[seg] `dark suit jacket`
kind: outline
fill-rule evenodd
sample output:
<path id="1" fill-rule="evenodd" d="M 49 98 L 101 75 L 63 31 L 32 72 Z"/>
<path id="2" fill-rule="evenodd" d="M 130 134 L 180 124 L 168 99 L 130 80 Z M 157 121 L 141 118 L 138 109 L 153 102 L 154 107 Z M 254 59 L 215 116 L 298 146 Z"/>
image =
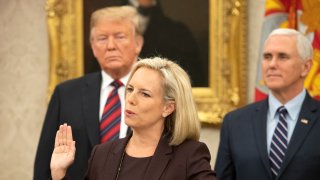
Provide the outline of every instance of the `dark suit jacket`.
<path id="1" fill-rule="evenodd" d="M 144 178 L 146 180 L 189 180 L 193 179 L 206 180 L 214 180 L 215 178 L 211 169 L 210 162 L 210 154 L 206 144 L 197 141 L 188 140 L 177 146 L 170 146 L 168 142 L 168 138 L 163 137 L 160 141 L 153 157 L 152 158 Z M 126 137 L 126 138 L 98 145 L 93 149 L 89 164 L 89 167 L 86 178 L 94 180 L 102 180 L 106 179 L 115 180 L 117 172 L 123 152 L 130 137 Z M 130 179 L 130 175 L 128 175 L 128 179 Z"/>
<path id="2" fill-rule="evenodd" d="M 68 171 L 69 176 L 73 179 L 83 179 L 91 152 L 92 148 L 99 143 L 100 138 L 99 133 L 99 112 L 100 88 L 102 79 L 100 71 L 96 73 L 90 74 L 83 77 L 65 82 L 57 86 L 50 101 L 43 126 L 37 151 L 34 167 L 34 179 L 39 180 L 43 180 L 51 177 L 50 166 L 51 155 L 53 151 L 56 131 L 60 125 L 66 122 L 72 127 L 73 132 L 73 136 L 76 141 L 76 149 L 75 161 Z"/>
<path id="3" fill-rule="evenodd" d="M 266 125 L 268 106 L 268 99 L 264 101 L 252 104 L 230 113 L 225 116 L 221 131 L 221 137 L 215 169 L 218 179 L 225 180 L 233 179 L 242 180 L 271 180 L 272 178 L 268 157 L 266 137 Z M 320 179 L 320 106 L 320 102 L 312 99 L 308 94 L 303 103 L 296 126 L 288 146 L 286 156 L 279 173 L 278 180 L 311 180 Z M 301 119 L 308 119 L 308 124 L 301 122 Z"/>

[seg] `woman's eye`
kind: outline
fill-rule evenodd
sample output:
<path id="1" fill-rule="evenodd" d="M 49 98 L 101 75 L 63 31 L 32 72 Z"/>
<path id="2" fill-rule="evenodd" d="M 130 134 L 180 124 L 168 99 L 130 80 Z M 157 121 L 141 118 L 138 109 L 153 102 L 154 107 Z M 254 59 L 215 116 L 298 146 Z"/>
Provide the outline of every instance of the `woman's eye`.
<path id="1" fill-rule="evenodd" d="M 128 92 L 132 92 L 133 90 L 133 88 L 129 87 L 125 90 Z"/>
<path id="2" fill-rule="evenodd" d="M 145 97 L 151 97 L 148 93 L 142 92 L 142 95 Z"/>

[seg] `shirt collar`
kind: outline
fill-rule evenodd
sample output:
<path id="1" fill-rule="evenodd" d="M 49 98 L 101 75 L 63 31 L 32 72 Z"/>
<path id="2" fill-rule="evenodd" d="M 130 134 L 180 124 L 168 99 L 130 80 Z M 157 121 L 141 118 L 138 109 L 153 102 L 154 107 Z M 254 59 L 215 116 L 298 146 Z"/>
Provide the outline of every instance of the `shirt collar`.
<path id="1" fill-rule="evenodd" d="M 102 83 L 101 88 L 104 89 L 110 85 L 114 80 L 112 77 L 102 70 L 101 72 L 102 76 Z M 120 77 L 120 81 L 124 84 L 125 87 L 127 83 L 130 75 L 132 73 L 128 73 L 127 75 L 121 78 Z"/>
<path id="2" fill-rule="evenodd" d="M 139 8 L 139 4 L 138 0 L 129 0 L 129 1 L 133 6 L 137 8 L 138 6 Z M 156 5 L 157 2 L 155 0 L 152 2 L 154 7 L 155 4 Z"/>
<path id="3" fill-rule="evenodd" d="M 288 114 L 290 118 L 288 119 L 296 120 L 301 109 L 303 101 L 304 101 L 306 95 L 306 91 L 304 88 L 299 94 L 285 104 L 284 105 L 279 102 L 273 95 L 270 91 L 269 96 L 269 112 L 273 120 L 275 116 L 279 107 L 283 105 L 287 110 Z"/>

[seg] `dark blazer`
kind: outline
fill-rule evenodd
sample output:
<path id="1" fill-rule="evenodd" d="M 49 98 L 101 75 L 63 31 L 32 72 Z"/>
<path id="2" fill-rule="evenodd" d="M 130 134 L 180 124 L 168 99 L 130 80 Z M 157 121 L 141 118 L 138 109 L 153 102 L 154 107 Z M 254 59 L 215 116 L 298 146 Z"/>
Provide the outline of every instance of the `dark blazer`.
<path id="1" fill-rule="evenodd" d="M 72 127 L 73 133 L 73 137 L 76 141 L 76 151 L 75 160 L 72 166 L 68 170 L 68 175 L 73 179 L 83 179 L 91 152 L 92 148 L 99 143 L 100 138 L 99 133 L 99 110 L 100 92 L 101 80 L 102 82 L 101 72 L 90 74 L 83 77 L 65 82 L 57 86 L 50 101 L 44 122 L 36 155 L 34 167 L 34 180 L 43 180 L 51 177 L 50 166 L 51 155 L 53 151 L 56 131 L 58 130 L 59 125 L 66 123 Z"/>
<path id="2" fill-rule="evenodd" d="M 152 158 L 144 178 L 146 180 L 209 180 L 214 180 L 215 178 L 211 169 L 210 162 L 210 154 L 206 144 L 196 141 L 188 140 L 177 146 L 169 146 L 169 138 L 163 137 L 160 141 Z M 115 179 L 122 155 L 125 149 L 127 143 L 130 137 L 126 137 L 126 138 L 98 145 L 93 149 L 89 164 L 89 167 L 86 178 L 94 180 L 102 180 L 106 179 L 113 180 Z"/>
<path id="3" fill-rule="evenodd" d="M 232 179 L 243 180 L 272 180 L 272 177 L 268 157 L 266 137 L 266 125 L 268 106 L 268 99 L 264 101 L 252 104 L 238 110 L 232 112 L 226 115 L 221 130 L 221 137 L 215 169 L 218 180 L 228 180 Z M 311 180 L 320 179 L 320 106 L 320 102 L 313 99 L 307 94 L 302 106 L 297 123 L 287 149 L 286 156 L 279 173 L 278 180 Z M 302 119 L 308 120 L 308 123 L 303 123 Z"/>

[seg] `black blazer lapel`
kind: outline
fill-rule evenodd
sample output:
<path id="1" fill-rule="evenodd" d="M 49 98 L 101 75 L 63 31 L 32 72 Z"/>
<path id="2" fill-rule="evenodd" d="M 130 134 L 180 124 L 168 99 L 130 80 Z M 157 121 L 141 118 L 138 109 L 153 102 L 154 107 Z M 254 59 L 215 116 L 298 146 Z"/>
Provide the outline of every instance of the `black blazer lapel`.
<path id="1" fill-rule="evenodd" d="M 307 94 L 301 109 L 293 134 L 289 143 L 286 155 L 278 176 L 279 177 L 280 177 L 282 173 L 283 173 L 295 154 L 298 150 L 303 144 L 304 140 L 314 125 L 316 121 L 316 117 L 317 108 L 314 100 Z M 305 120 L 309 122 L 306 123 Z"/>
<path id="2" fill-rule="evenodd" d="M 170 160 L 172 156 L 173 150 L 171 146 L 169 144 L 169 137 L 168 135 L 164 135 L 160 140 L 154 155 L 152 158 L 152 159 L 148 168 L 145 176 L 144 179 L 147 180 L 154 179 L 152 180 L 160 179 L 161 176 L 166 167 Z"/>
<path id="3" fill-rule="evenodd" d="M 256 110 L 254 114 L 253 113 L 251 117 L 253 124 L 254 134 L 256 142 L 257 147 L 260 154 L 260 157 L 271 179 L 272 177 L 272 176 L 270 168 L 269 158 L 267 148 L 267 142 L 266 133 L 267 135 L 266 128 L 267 122 L 268 104 L 268 100 L 266 99 L 259 104 L 257 105 Z"/>
<path id="4" fill-rule="evenodd" d="M 100 95 L 101 83 L 102 79 L 100 71 L 99 73 L 95 73 L 87 76 L 85 80 L 85 85 L 82 89 L 83 105 L 84 117 L 87 130 L 90 142 L 91 142 L 92 147 L 98 144 L 99 144 L 99 111 Z"/>

